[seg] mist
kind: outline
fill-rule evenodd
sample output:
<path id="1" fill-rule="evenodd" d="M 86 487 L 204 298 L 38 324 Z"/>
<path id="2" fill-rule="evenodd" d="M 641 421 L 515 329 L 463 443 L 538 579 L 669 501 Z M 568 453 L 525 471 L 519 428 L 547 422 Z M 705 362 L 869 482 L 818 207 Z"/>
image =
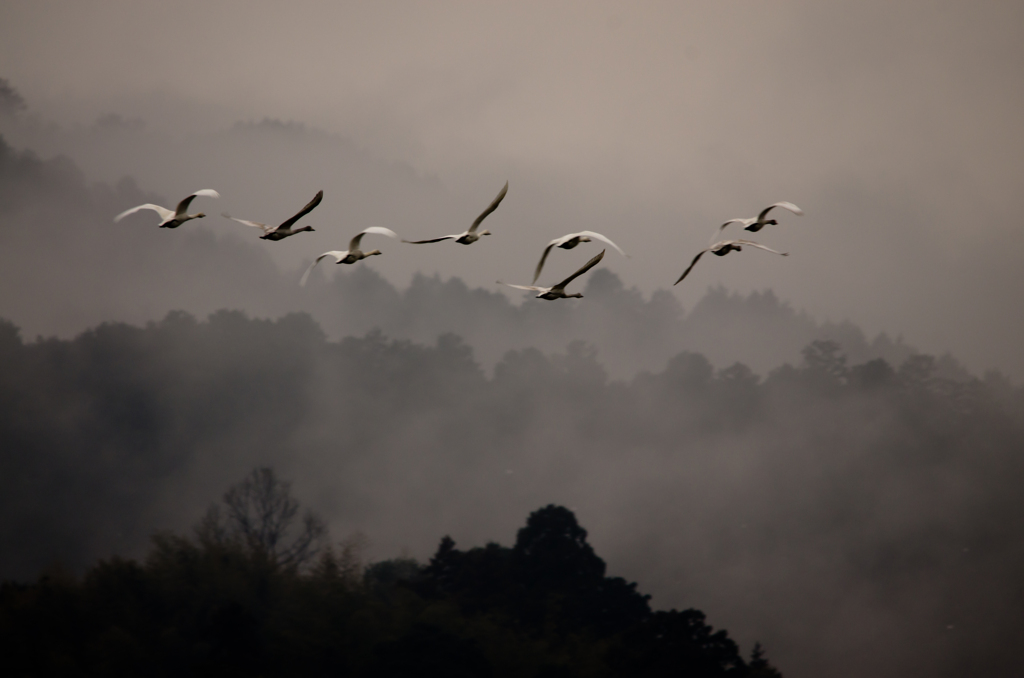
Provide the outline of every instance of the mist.
<path id="1" fill-rule="evenodd" d="M 469 8 L 462 5 L 306 3 L 299 10 L 223 2 L 164 9 L 110 1 L 86 9 L 64 4 L 57 23 L 45 12 L 15 3 L 3 3 L 2 76 L 23 94 L 29 109 L 1 123 L 7 143 L 49 156 L 67 154 L 90 177 L 113 185 L 125 176 L 171 200 L 208 185 L 225 197 L 214 209 L 261 221 L 282 220 L 323 188 L 327 199 L 310 220 L 319 231 L 264 248 L 282 268 L 296 267 L 369 225 L 388 226 L 410 240 L 461 231 L 508 179 L 510 196 L 487 224 L 496 235 L 469 250 L 449 244 L 394 249 L 373 264 L 393 286 L 406 287 L 416 272 L 459 277 L 475 288 L 526 280 L 545 242 L 570 231 L 597 229 L 634 256 L 603 264 L 645 295 L 670 285 L 724 219 L 751 215 L 776 200 L 792 200 L 807 212 L 761 234 L 764 244 L 792 254 L 786 261 L 744 253 L 698 269 L 692 283 L 673 291 L 687 308 L 718 283 L 744 295 L 770 287 L 782 299 L 822 321 L 853 322 L 870 334 L 900 335 L 930 354 L 954 353 L 974 372 L 997 368 L 1020 379 L 1024 320 L 1011 312 L 1021 275 L 1016 205 L 1021 186 L 1024 134 L 1018 113 L 1024 94 L 1016 68 L 1022 47 L 1011 29 L 1022 17 L 1013 4 L 971 9 L 958 3 L 862 4 L 852 10 L 796 1 L 742 5 L 652 3 L 628 12 L 614 4 Z M 276 140 L 254 141 L 243 131 L 268 119 L 283 127 Z M 166 50 L 147 30 L 157 24 L 179 37 L 178 49 Z"/>
<path id="2" fill-rule="evenodd" d="M 4 327 L 4 517 L 3 576 L 25 578 L 56 561 L 77 569 L 111 553 L 139 557 L 154 529 L 188 530 L 216 498 L 254 466 L 271 465 L 293 481 L 297 496 L 326 519 L 336 539 L 357 531 L 370 536 L 375 560 L 402 554 L 425 562 L 445 533 L 463 545 L 480 545 L 513 532 L 525 513 L 552 502 L 569 507 L 589 529 L 612 574 L 640 582 L 656 608 L 699 606 L 746 647 L 762 641 L 778 666 L 791 675 L 874 675 L 1004 673 L 1017 665 L 1012 649 L 1024 612 L 1004 591 L 1014 586 L 1024 555 L 1018 538 L 1024 513 L 1019 497 L 1024 394 L 996 375 L 959 381 L 940 377 L 936 359 L 919 353 L 894 366 L 881 359 L 850 365 L 837 342 L 818 340 L 805 347 L 799 366 L 786 365 L 761 378 L 742 363 L 718 370 L 700 353 L 681 351 L 656 371 L 610 380 L 593 347 L 579 340 L 552 352 L 532 348 L 507 352 L 488 377 L 464 341 L 449 333 L 426 345 L 375 333 L 331 342 L 307 314 L 294 314 L 269 322 L 222 310 L 203 322 L 179 311 L 144 327 L 105 323 L 71 340 L 22 341 L 13 325 Z"/>
<path id="3" fill-rule="evenodd" d="M 1024 616 L 1016 589 L 1021 565 L 1024 315 L 1015 311 L 1024 280 L 1018 209 L 1024 161 L 1021 7 L 916 2 L 827 8 L 809 2 L 483 5 L 448 3 L 178 3 L 173 7 L 113 1 L 43 6 L 0 1 L 0 434 L 3 457 L 0 578 L 30 579 L 57 561 L 77 572 L 112 554 L 141 558 L 156 530 L 188 531 L 225 489 L 257 466 L 272 466 L 328 524 L 335 541 L 357 531 L 370 535 L 372 558 L 429 558 L 447 533 L 463 548 L 504 540 L 538 507 L 556 503 L 574 511 L 613 574 L 639 583 L 655 608 L 698 607 L 746 648 L 760 640 L 784 675 L 1013 675 Z M 585 298 L 546 303 L 494 282 L 527 283 L 548 241 L 581 229 L 601 232 L 623 247 L 573 285 Z M 464 231 L 507 180 L 509 195 L 484 224 L 494 234 L 473 245 L 410 245 L 371 235 L 363 243 L 384 253 L 352 266 L 318 265 L 305 288 L 297 283 L 308 264 L 368 226 L 384 226 L 411 240 Z M 789 257 L 752 250 L 702 259 L 683 283 L 671 285 L 726 218 L 751 216 L 779 199 L 802 206 L 752 237 Z M 142 202 L 171 206 L 201 187 L 221 193 L 192 203 L 208 216 L 167 231 L 145 210 L 114 224 L 114 216 Z M 299 223 L 317 230 L 271 243 L 219 213 L 276 225 L 320 191 L 325 201 Z M 552 250 L 539 285 L 559 280 L 599 251 L 592 242 L 570 251 Z"/>

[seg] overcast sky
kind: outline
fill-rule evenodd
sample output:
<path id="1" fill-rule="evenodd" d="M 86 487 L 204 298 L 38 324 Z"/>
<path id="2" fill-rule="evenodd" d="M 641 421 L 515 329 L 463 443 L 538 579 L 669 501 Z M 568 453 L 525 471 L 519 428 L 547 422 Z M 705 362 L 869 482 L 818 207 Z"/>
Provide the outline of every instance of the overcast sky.
<path id="1" fill-rule="evenodd" d="M 423 179 L 440 182 L 454 202 L 424 209 L 425 224 L 451 224 L 437 234 L 418 224 L 386 224 L 418 238 L 462 231 L 508 179 L 509 197 L 488 223 L 496 235 L 468 249 L 447 243 L 371 263 L 398 284 L 407 284 L 414 270 L 460 276 L 471 284 L 492 287 L 495 275 L 525 283 L 542 247 L 550 239 L 583 227 L 607 233 L 634 257 L 604 259 L 625 282 L 648 292 L 670 285 L 724 219 L 752 215 L 771 202 L 788 199 L 806 210 L 803 218 L 785 213 L 755 239 L 792 254 L 787 260 L 752 251 L 702 263 L 674 292 L 687 309 L 714 283 L 740 291 L 773 288 L 780 297 L 822 319 L 853 320 L 870 333 L 889 331 L 932 353 L 950 350 L 977 371 L 993 366 L 1024 378 L 1024 320 L 1019 299 L 1024 283 L 1018 206 L 1024 180 L 1022 3 L 900 2 L 817 3 L 810 0 L 646 3 L 268 2 L 0 2 L 0 71 L 40 117 L 72 130 L 109 113 L 144 119 L 147 131 L 172 140 L 192 139 L 265 117 L 297 121 L 349 140 L 371 157 L 412 167 Z M 95 180 L 134 175 L 146 191 L 174 197 L 201 187 L 186 166 L 161 176 L 112 153 L 100 161 L 75 158 Z M 347 241 L 349 230 L 336 232 L 273 250 L 281 266 L 291 266 Z M 318 176 L 269 219 L 288 216 L 319 188 L 340 193 L 338 177 Z M 263 194 L 296 168 L 267 166 Z M 593 253 L 565 253 L 559 264 L 570 269 Z"/>

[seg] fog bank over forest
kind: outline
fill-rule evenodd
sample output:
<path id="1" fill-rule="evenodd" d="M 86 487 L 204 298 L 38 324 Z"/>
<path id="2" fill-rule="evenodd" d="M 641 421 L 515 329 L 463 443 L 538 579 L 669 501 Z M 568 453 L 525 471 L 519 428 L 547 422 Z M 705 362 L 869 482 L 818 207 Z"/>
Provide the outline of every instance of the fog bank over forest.
<path id="1" fill-rule="evenodd" d="M 718 366 L 739 360 L 762 372 L 798 359 L 799 348 L 813 338 L 833 337 L 859 356 L 854 344 L 887 334 L 933 355 L 953 354 L 974 373 L 995 369 L 1021 379 L 1019 314 L 1008 313 L 1018 269 L 1013 238 L 979 252 L 974 241 L 953 245 L 927 229 L 953 217 L 931 215 L 906 192 L 890 192 L 825 173 L 753 199 L 736 200 L 736 191 L 700 189 L 690 176 L 656 199 L 639 199 L 602 180 L 566 176 L 566 169 L 509 162 L 458 181 L 367 145 L 365 139 L 291 120 L 252 116 L 214 126 L 198 123 L 174 132 L 116 107 L 93 118 L 59 126 L 22 100 L 0 117 L 6 160 L 27 171 L 26 152 L 38 159 L 33 187 L 25 175 L 5 208 L 6 275 L 25 291 L 0 310 L 30 334 L 69 336 L 106 319 L 147 322 L 179 308 L 202 316 L 221 308 L 239 308 L 270 319 L 298 309 L 312 313 L 332 337 L 359 334 L 377 325 L 393 336 L 431 341 L 442 331 L 456 330 L 470 342 L 485 365 L 491 366 L 508 347 L 557 346 L 578 337 L 597 344 L 611 373 L 625 377 L 639 368 L 654 368 L 681 345 L 702 351 Z M 520 297 L 492 281 L 528 282 L 543 245 L 555 236 L 586 229 L 606 233 L 633 256 L 626 260 L 610 252 L 595 275 L 579 281 L 596 295 L 619 297 L 616 308 L 577 303 L 579 310 L 524 308 L 508 328 L 509 301 L 518 304 Z M 344 247 L 354 232 L 371 225 L 387 227 L 412 240 L 464 229 L 507 179 L 510 196 L 486 223 L 496 235 L 469 249 L 451 243 L 412 247 L 391 241 L 378 243 L 385 255 L 341 273 L 337 285 L 303 290 L 294 285 L 304 267 L 320 252 Z M 786 260 L 754 251 L 701 263 L 684 285 L 670 286 L 722 220 L 782 198 L 796 200 L 808 213 L 802 218 L 786 214 L 779 226 L 759 234 L 763 243 L 792 254 Z M 703 310 L 708 288 L 748 297 L 771 290 L 784 305 L 792 333 L 758 335 L 765 328 Z M 214 187 L 224 198 L 195 203 L 211 216 L 171 233 L 158 231 L 142 213 L 115 225 L 112 216 L 142 201 L 170 204 L 200 187 Z M 656 316 L 685 315 L 686 328 L 664 346 L 644 346 L 610 336 L 634 323 L 611 317 L 642 298 Z M 291 215 L 322 188 L 325 202 L 304 221 L 318 229 L 278 243 L 261 242 L 252 230 L 219 217 L 221 212 L 275 224 Z M 569 252 L 554 251 L 541 283 L 555 281 L 594 254 L 592 245 Z M 396 299 L 445 299 L 424 309 L 414 321 L 389 304 Z M 531 330 L 531 314 L 571 317 L 560 332 Z M 751 186 L 750 167 L 738 172 L 722 185 Z M 861 327 L 866 337 L 849 337 L 849 322 Z M 1004 221 L 995 214 L 985 220 L 995 229 Z M 168 100 L 166 113 L 187 103 Z M 45 195 L 47 205 L 24 198 Z M 892 357 L 880 347 L 869 355 Z M 725 157 L 704 158 L 718 167 Z"/>
<path id="2" fill-rule="evenodd" d="M 458 276 L 413 274 L 408 287 L 398 288 L 377 271 L 377 264 L 417 248 L 388 241 L 381 245 L 386 255 L 349 267 L 318 266 L 305 289 L 297 285 L 303 264 L 282 271 L 268 253 L 268 244 L 215 215 L 219 201 L 201 197 L 211 215 L 172 232 L 153 227 L 147 212 L 113 225 L 111 216 L 142 201 L 173 205 L 174 199 L 144 192 L 129 178 L 112 185 L 89 182 L 74 163 L 62 155 L 45 161 L 30 151 L 14 149 L 0 137 L 0 208 L 5 246 L 0 253 L 0 284 L 19 293 L 0 298 L 0 315 L 14 321 L 26 336 L 71 336 L 108 319 L 136 323 L 162 319 L 169 311 L 182 310 L 202 317 L 223 308 L 244 310 L 255 317 L 277 318 L 294 311 L 308 311 L 331 337 L 361 336 L 377 327 L 389 336 L 431 343 L 448 331 L 462 336 L 488 370 L 509 350 L 536 346 L 554 351 L 579 338 L 596 347 L 606 368 L 616 377 L 632 377 L 638 370 L 655 370 L 682 348 L 699 352 L 721 368 L 740 361 L 762 374 L 784 363 L 798 362 L 801 348 L 816 339 L 837 340 L 854 362 L 883 358 L 897 365 L 916 349 L 884 333 L 869 337 L 851 322 L 821 322 L 787 304 L 768 289 L 743 295 L 714 285 L 689 309 L 684 309 L 673 292 L 661 288 L 648 295 L 623 283 L 619 274 L 603 266 L 578 282 L 586 299 L 554 303 L 536 301 L 525 293 L 517 304 L 497 289 L 472 288 Z M 553 253 L 548 269 L 580 258 L 579 250 Z M 947 354 L 939 364 L 947 376 L 968 374 Z M 300 245 L 306 233 L 269 247 Z M 256 133 L 247 127 L 238 134 Z"/>
<path id="3" fill-rule="evenodd" d="M 612 380 L 592 345 L 576 341 L 559 350 L 521 349 L 504 354 L 489 377 L 463 339 L 449 333 L 428 344 L 394 339 L 377 332 L 332 342 L 306 313 L 265 321 L 222 310 L 202 321 L 180 312 L 142 327 L 107 322 L 69 340 L 23 341 L 9 322 L 0 327 L 0 445 L 5 451 L 0 479 L 0 577 L 30 578 L 56 560 L 78 570 L 108 555 L 140 556 L 155 529 L 185 530 L 253 466 L 271 466 L 292 482 L 296 497 L 326 518 L 334 540 L 361 531 L 371 539 L 371 559 L 410 556 L 425 561 L 445 533 L 467 548 L 513 531 L 526 513 L 551 503 L 569 507 L 588 527 L 592 544 L 607 560 L 610 575 L 640 582 L 656 609 L 698 607 L 746 648 L 760 640 L 789 675 L 1010 675 L 1017 665 L 1016 644 L 1024 613 L 1013 591 L 1022 568 L 1024 392 L 993 373 L 983 379 L 941 377 L 934 357 L 916 354 L 894 365 L 882 359 L 851 362 L 837 343 L 817 340 L 804 348 L 800 361 L 760 377 L 743 364 L 717 369 L 701 354 L 682 350 L 656 370 Z"/>

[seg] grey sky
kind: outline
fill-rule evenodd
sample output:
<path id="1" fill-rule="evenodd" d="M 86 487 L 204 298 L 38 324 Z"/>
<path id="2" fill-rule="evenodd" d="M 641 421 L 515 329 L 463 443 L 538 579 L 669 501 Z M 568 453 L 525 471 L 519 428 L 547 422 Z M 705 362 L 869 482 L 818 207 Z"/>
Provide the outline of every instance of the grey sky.
<path id="1" fill-rule="evenodd" d="M 547 240 L 582 227 L 605 232 L 635 256 L 603 262 L 645 292 L 670 285 L 719 224 L 779 200 L 792 200 L 807 211 L 757 235 L 761 243 L 793 253 L 786 261 L 756 252 L 703 263 L 674 292 L 687 309 L 714 283 L 741 291 L 767 288 L 820 318 L 850 319 L 869 331 L 901 334 L 927 352 L 952 351 L 974 369 L 1000 367 L 1019 379 L 1024 373 L 1024 315 L 1016 311 L 1024 274 L 1017 207 L 1024 177 L 1024 81 L 1020 77 L 1024 4 L 929 2 L 829 4 L 805 2 L 596 3 L 306 3 L 198 2 L 0 3 L 0 70 L 39 115 L 72 130 L 108 113 L 141 118 L 166 147 L 217 132 L 240 120 L 291 119 L 350 140 L 372 158 L 408 165 L 426 180 L 439 180 L 452 200 L 423 206 L 423 223 L 379 223 L 419 238 L 461 231 L 508 178 L 509 197 L 492 219 L 495 236 L 467 250 L 448 243 L 394 251 L 372 263 L 391 280 L 406 285 L 414 270 L 460 276 L 472 285 L 491 286 L 495 276 L 523 283 Z M 172 197 L 209 184 L 225 193 L 221 208 L 258 221 L 286 217 L 322 187 L 327 195 L 320 216 L 344 221 L 342 180 L 316 167 L 266 166 L 259 193 L 227 192 L 231 176 L 210 177 L 178 156 L 162 171 L 85 150 L 76 160 L 96 180 L 135 175 L 143 189 Z M 406 195 L 369 195 L 356 212 L 363 221 L 274 248 L 277 262 L 290 268 L 347 240 L 350 232 L 371 224 L 388 201 L 411 201 Z M 274 186 L 300 178 L 307 184 L 275 202 Z"/>

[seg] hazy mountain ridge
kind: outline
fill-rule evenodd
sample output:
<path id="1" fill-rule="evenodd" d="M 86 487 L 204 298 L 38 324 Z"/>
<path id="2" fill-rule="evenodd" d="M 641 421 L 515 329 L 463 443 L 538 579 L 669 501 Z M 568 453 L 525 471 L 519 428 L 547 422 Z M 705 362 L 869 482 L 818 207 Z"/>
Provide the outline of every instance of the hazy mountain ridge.
<path id="1" fill-rule="evenodd" d="M 458 279 L 416 274 L 405 290 L 396 289 L 366 262 L 336 274 L 329 283 L 319 268 L 306 289 L 297 286 L 298 271 L 278 271 L 262 241 L 247 239 L 228 224 L 208 224 L 216 215 L 173 232 L 148 227 L 145 223 L 111 223 L 111 216 L 127 206 L 149 201 L 169 205 L 174 201 L 143 192 L 128 178 L 111 187 L 101 183 L 89 185 L 73 163 L 63 156 L 48 160 L 0 145 L 0 213 L 3 219 L 0 282 L 8 289 L 33 289 L 34 295 L 8 294 L 0 305 L 0 312 L 30 334 L 69 336 L 109 319 L 136 323 L 155 320 L 178 308 L 203 317 L 222 308 L 238 308 L 256 316 L 275 318 L 296 311 L 310 312 L 332 337 L 359 336 L 377 327 L 390 336 L 430 343 L 446 331 L 461 335 L 473 348 L 484 365 L 490 369 L 508 350 L 538 346 L 552 351 L 580 338 L 598 347 L 602 361 L 616 378 L 630 377 L 640 369 L 655 370 L 680 349 L 699 351 L 720 367 L 741 361 L 762 374 L 786 362 L 798 362 L 800 348 L 818 338 L 838 341 L 853 362 L 881 358 L 897 364 L 916 351 L 882 334 L 870 340 L 851 323 L 821 323 L 781 301 L 769 290 L 743 297 L 716 286 L 687 314 L 670 291 L 660 290 L 645 298 L 636 288 L 626 288 L 613 272 L 597 269 L 582 282 L 585 301 L 548 304 L 527 297 L 516 307 L 500 292 L 469 288 Z M 939 365 L 946 376 L 969 377 L 948 355 Z M 202 207 L 211 213 L 219 207 L 211 203 Z"/>

